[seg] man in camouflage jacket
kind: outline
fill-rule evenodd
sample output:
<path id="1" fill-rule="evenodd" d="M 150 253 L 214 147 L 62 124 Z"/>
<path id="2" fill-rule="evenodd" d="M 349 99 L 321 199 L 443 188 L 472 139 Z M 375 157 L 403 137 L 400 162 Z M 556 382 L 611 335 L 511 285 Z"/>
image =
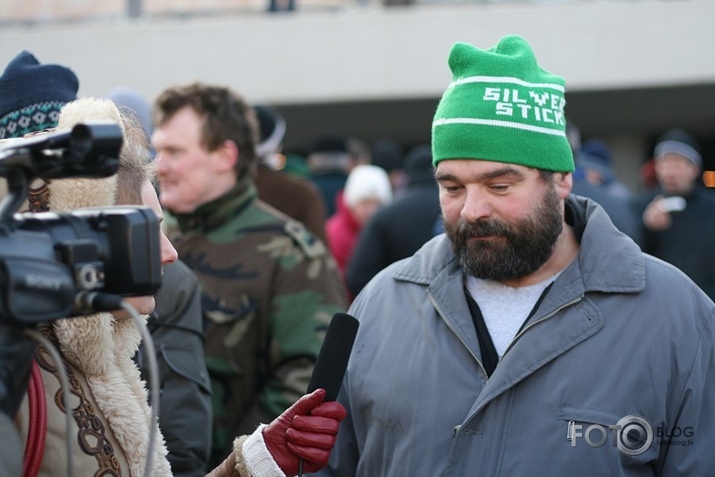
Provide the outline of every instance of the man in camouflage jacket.
<path id="1" fill-rule="evenodd" d="M 335 264 L 326 247 L 302 225 L 258 200 L 252 177 L 257 162 L 254 150 L 258 131 L 254 112 L 240 96 L 225 88 L 199 84 L 169 88 L 156 99 L 157 126 L 153 137 L 162 206 L 166 209 L 166 230 L 181 258 L 196 274 L 202 286 L 207 361 L 213 389 L 214 422 L 212 463 L 217 463 L 228 454 L 233 437 L 279 415 L 305 392 L 327 326 L 333 314 L 347 309 L 346 295 Z"/>

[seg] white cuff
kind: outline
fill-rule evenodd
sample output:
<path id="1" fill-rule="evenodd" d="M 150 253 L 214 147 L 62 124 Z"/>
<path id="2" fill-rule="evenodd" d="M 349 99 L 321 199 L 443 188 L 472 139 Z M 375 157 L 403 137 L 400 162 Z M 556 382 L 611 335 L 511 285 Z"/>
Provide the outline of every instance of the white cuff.
<path id="1" fill-rule="evenodd" d="M 243 444 L 242 448 L 245 464 L 252 477 L 286 477 L 270 453 L 265 443 L 262 432 L 266 425 L 262 423 L 248 438 Z"/>

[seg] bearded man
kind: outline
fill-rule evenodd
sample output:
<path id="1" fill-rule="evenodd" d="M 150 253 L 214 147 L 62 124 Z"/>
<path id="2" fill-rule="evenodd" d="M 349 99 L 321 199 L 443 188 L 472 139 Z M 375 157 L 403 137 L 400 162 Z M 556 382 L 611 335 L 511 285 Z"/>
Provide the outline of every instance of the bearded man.
<path id="1" fill-rule="evenodd" d="M 573 158 L 565 133 L 563 79 L 540 68 L 528 43 L 520 36 L 507 36 L 489 51 L 459 42 L 452 47 L 448 61 L 454 77 L 438 105 L 432 128 L 433 161 L 446 233 L 434 238 L 413 255 L 384 269 L 359 293 L 349 310 L 361 323 L 339 400 L 349 410 L 327 468 L 318 475 L 363 476 L 431 475 L 442 476 L 621 475 L 706 475 L 715 467 L 715 454 L 708 448 L 715 432 L 714 304 L 689 278 L 672 266 L 642 253 L 637 245 L 615 227 L 604 210 L 591 200 L 571 194 Z M 664 428 L 671 435 L 691 436 L 677 445 L 662 437 Z"/>

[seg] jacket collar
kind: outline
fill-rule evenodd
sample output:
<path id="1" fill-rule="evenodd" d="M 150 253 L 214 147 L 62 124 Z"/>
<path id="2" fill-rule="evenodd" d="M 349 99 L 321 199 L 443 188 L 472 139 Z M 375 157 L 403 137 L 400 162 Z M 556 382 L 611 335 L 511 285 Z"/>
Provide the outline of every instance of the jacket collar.
<path id="1" fill-rule="evenodd" d="M 560 275 L 526 326 L 523 336 L 515 339 L 514 350 L 508 349 L 493 374 L 488 380 L 485 372 L 483 387 L 473 405 L 465 424 L 491 401 L 553 359 L 600 331 L 604 325 L 604 317 L 590 300 L 582 300 L 587 292 L 618 293 L 637 293 L 645 287 L 645 260 L 638 246 L 628 237 L 617 230 L 601 207 L 589 199 L 570 195 L 566 204 L 566 223 L 573 227 L 580 244 L 578 256 Z M 407 281 L 424 285 L 439 315 L 479 363 L 480 354 L 478 340 L 471 321 L 469 311 L 461 284 L 463 274 L 454 256 L 449 240 L 442 234 L 429 242 L 411 258 L 396 266 L 393 276 L 397 281 Z M 581 303 L 581 312 L 570 316 L 566 327 L 563 321 L 555 317 L 560 311 L 576 303 Z M 525 332 L 531 325 L 539 327 L 540 333 Z M 544 340 L 542 336 L 549 336 L 550 340 Z"/>
<path id="2" fill-rule="evenodd" d="M 248 176 L 245 176 L 238 180 L 234 187 L 222 196 L 208 203 L 202 205 L 192 212 L 184 214 L 171 214 L 175 220 L 181 232 L 195 231 L 200 233 L 209 231 L 218 227 L 225 223 L 228 219 L 236 216 L 246 207 L 257 199 L 257 190 L 253 182 Z"/>

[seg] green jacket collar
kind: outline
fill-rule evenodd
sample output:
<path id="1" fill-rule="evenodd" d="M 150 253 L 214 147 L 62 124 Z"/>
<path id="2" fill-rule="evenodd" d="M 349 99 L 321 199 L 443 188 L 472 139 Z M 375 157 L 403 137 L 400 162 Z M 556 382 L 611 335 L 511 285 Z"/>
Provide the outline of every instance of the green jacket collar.
<path id="1" fill-rule="evenodd" d="M 237 181 L 234 187 L 225 194 L 215 200 L 202 205 L 190 213 L 182 214 L 172 214 L 181 232 L 205 232 L 216 228 L 222 225 L 232 218 L 236 216 L 245 208 L 254 202 L 257 198 L 257 190 L 252 180 L 248 177 L 243 177 Z"/>

